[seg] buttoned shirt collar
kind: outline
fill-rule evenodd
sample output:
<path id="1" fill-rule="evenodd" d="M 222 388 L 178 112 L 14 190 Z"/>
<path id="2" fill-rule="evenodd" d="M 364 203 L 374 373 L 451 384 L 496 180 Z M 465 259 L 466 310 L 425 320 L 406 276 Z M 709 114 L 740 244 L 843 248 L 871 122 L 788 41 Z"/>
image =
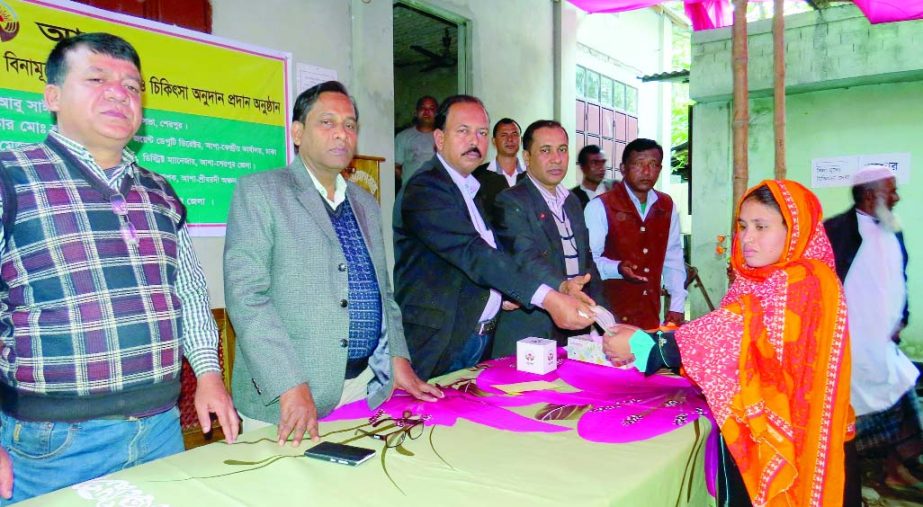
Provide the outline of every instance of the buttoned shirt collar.
<path id="1" fill-rule="evenodd" d="M 341 174 L 337 174 L 335 180 L 334 196 L 332 200 L 328 198 L 327 190 L 310 169 L 308 169 L 302 158 L 302 164 L 309 175 L 310 176 L 315 188 L 321 195 L 324 200 L 334 209 L 335 209 L 346 200 L 346 181 Z"/>
<path id="2" fill-rule="evenodd" d="M 556 186 L 553 193 L 546 188 L 530 174 L 527 174 L 527 176 L 537 188 L 551 210 L 558 214 L 563 213 L 563 207 L 566 199 L 570 192 L 563 185 L 559 184 Z"/>

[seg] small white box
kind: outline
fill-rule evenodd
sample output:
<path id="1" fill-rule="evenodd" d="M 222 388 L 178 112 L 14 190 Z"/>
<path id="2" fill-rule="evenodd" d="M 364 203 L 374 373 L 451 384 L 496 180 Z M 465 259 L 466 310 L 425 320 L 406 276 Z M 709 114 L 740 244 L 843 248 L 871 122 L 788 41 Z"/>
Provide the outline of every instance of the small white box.
<path id="1" fill-rule="evenodd" d="M 534 337 L 529 337 L 517 341 L 517 370 L 537 374 L 544 374 L 553 371 L 557 368 L 557 343 L 553 340 Z"/>

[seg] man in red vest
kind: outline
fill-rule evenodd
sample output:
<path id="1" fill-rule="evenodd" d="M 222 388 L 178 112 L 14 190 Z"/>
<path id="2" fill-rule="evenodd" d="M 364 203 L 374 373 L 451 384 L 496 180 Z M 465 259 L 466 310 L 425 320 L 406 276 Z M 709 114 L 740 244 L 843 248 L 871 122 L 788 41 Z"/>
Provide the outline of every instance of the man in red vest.
<path id="1" fill-rule="evenodd" d="M 679 324 L 683 319 L 685 298 L 685 268 L 680 233 L 679 215 L 670 196 L 653 189 L 662 168 L 663 148 L 651 139 L 638 138 L 627 145 L 623 153 L 621 167 L 624 180 L 609 191 L 590 201 L 585 210 L 585 215 L 593 257 L 604 284 L 605 293 L 609 306 L 622 322 L 646 329 L 658 328 L 661 323 L 661 282 L 671 294 L 671 305 L 665 322 Z"/>

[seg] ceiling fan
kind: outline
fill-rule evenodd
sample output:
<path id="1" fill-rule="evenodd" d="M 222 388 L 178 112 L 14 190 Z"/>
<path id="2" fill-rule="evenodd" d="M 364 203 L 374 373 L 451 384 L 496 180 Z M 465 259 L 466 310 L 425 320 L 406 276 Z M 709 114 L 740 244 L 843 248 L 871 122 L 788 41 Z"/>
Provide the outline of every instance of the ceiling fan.
<path id="1" fill-rule="evenodd" d="M 450 67 L 454 67 L 457 62 L 456 58 L 450 54 L 450 49 L 452 41 L 449 28 L 446 28 L 443 36 L 441 40 L 442 44 L 442 50 L 441 55 L 419 45 L 411 45 L 410 48 L 420 53 L 429 59 L 429 64 L 420 71 L 427 72 L 437 68 Z"/>

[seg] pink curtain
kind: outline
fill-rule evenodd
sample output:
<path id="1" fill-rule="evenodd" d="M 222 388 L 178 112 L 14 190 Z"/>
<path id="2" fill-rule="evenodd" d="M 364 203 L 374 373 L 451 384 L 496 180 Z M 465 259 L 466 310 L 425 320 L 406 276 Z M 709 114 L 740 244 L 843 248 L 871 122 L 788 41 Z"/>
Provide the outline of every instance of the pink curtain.
<path id="1" fill-rule="evenodd" d="M 685 12 L 690 19 L 694 30 L 702 30 L 716 28 L 730 25 L 732 21 L 732 10 L 729 0 L 685 0 Z M 569 0 L 572 4 L 589 13 L 613 13 L 644 8 L 662 3 L 663 0 Z"/>
<path id="2" fill-rule="evenodd" d="M 854 0 L 854 2 L 869 20 L 872 24 L 919 19 L 923 19 L 923 0 Z"/>
<path id="3" fill-rule="evenodd" d="M 923 0 L 854 0 L 854 2 L 869 20 L 872 24 L 919 19 L 923 19 Z M 693 29 L 697 31 L 728 26 L 732 23 L 732 7 L 729 0 L 684 0 L 685 11 L 691 22 Z M 648 7 L 662 3 L 662 0 L 569 0 L 572 4 L 589 13 L 614 13 Z"/>

